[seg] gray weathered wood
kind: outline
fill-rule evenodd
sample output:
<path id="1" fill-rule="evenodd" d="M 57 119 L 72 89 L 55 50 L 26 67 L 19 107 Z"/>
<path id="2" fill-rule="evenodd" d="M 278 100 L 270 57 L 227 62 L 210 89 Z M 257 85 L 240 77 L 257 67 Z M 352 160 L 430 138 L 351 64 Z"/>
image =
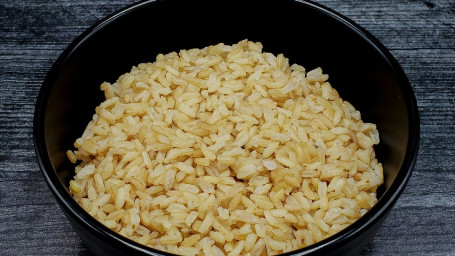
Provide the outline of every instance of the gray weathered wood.
<path id="1" fill-rule="evenodd" d="M 415 171 L 402 196 L 379 232 L 362 254 L 367 255 L 455 255 L 455 45 L 455 1 L 387 0 L 370 1 L 356 0 L 318 0 L 317 2 L 335 10 L 353 20 L 371 32 L 391 51 L 406 72 L 416 94 L 421 117 L 421 144 Z M 91 255 L 74 232 L 53 198 L 43 179 L 36 162 L 32 139 L 32 124 L 35 101 L 42 82 L 53 62 L 70 42 L 92 24 L 106 15 L 134 2 L 130 0 L 90 0 L 73 1 L 69 0 L 49 1 L 39 0 L 17 1 L 0 0 L 0 220 L 0 255 Z"/>

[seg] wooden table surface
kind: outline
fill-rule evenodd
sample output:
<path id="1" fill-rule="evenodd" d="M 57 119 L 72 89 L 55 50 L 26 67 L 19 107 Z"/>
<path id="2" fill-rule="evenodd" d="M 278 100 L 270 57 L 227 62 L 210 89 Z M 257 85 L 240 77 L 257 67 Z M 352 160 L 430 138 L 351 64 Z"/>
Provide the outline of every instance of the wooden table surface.
<path id="1" fill-rule="evenodd" d="M 389 49 L 404 69 L 413 87 L 417 98 L 421 119 L 421 143 L 415 170 L 403 194 L 373 241 L 367 246 L 361 255 L 455 255 L 455 28 L 455 1 L 431 0 L 366 1 L 360 0 L 320 0 L 316 1 L 343 14 L 367 29 Z M 64 0 L 30 0 L 24 1 L 0 0 L 0 228 L 0 255 L 91 255 L 67 221 L 45 183 L 37 163 L 32 138 L 34 105 L 42 82 L 54 61 L 73 39 L 94 23 L 106 15 L 134 2 L 130 0 L 82 0 L 78 1 Z"/>

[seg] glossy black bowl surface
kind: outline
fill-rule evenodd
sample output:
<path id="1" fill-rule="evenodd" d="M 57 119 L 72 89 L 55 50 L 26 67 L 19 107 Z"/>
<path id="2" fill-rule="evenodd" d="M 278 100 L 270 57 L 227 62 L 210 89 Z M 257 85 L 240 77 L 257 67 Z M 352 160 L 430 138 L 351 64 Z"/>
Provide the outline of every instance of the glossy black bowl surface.
<path id="1" fill-rule="evenodd" d="M 415 97 L 405 74 L 388 50 L 366 31 L 342 15 L 312 2 L 284 0 L 267 1 L 253 0 L 248 1 L 234 0 L 210 1 L 206 0 L 167 0 L 140 2 L 107 17 L 90 28 L 80 36 L 65 50 L 52 67 L 42 86 L 36 105 L 34 125 L 34 138 L 37 157 L 46 181 L 64 212 L 86 245 L 97 255 L 159 255 L 164 253 L 135 243 L 119 235 L 100 224 L 80 207 L 68 193 L 68 182 L 74 174 L 73 167 L 66 158 L 65 152 L 80 135 L 94 113 L 94 109 L 104 98 L 98 86 L 104 81 L 114 82 L 119 76 L 141 62 L 153 62 L 157 54 L 192 48 L 199 48 L 219 43 L 232 44 L 244 39 L 262 42 L 265 51 L 277 54 L 282 53 L 290 59 L 290 63 L 298 63 L 309 70 L 319 66 L 329 75 L 332 86 L 337 89 L 342 98 L 352 103 L 362 114 L 363 121 L 376 123 L 380 134 L 381 143 L 376 147 L 377 157 L 384 165 L 385 182 L 378 192 L 379 201 L 366 215 L 340 233 L 313 245 L 288 254 L 293 255 L 337 255 L 358 254 L 372 238 L 403 190 L 411 174 L 416 158 L 419 139 L 419 118 Z"/>

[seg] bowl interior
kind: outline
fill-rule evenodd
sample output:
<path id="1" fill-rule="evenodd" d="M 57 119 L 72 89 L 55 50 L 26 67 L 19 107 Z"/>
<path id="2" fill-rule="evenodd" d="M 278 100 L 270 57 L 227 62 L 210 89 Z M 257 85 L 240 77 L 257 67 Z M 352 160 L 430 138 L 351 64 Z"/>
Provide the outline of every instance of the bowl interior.
<path id="1" fill-rule="evenodd" d="M 361 112 L 363 121 L 377 123 L 381 142 L 376 148 L 377 157 L 384 166 L 385 182 L 377 197 L 383 196 L 392 185 L 401 171 L 399 182 L 403 182 L 410 171 L 402 166 L 406 158 L 412 158 L 407 151 L 411 140 L 415 140 L 416 128 L 409 124 L 416 123 L 417 115 L 412 107 L 414 97 L 406 79 L 397 65 L 374 40 L 369 40 L 362 30 L 321 9 L 317 5 L 296 3 L 292 1 L 242 1 L 238 0 L 222 1 L 204 1 L 169 0 L 143 3 L 132 9 L 128 9 L 113 16 L 97 26 L 93 27 L 72 44 L 56 63 L 46 79 L 38 106 L 41 113 L 36 125 L 42 128 L 43 145 L 38 145 L 47 155 L 43 161 L 51 163 L 46 173 L 59 176 L 60 184 L 54 184 L 61 194 L 68 186 L 68 182 L 74 174 L 73 167 L 66 158 L 65 151 L 73 148 L 72 143 L 79 137 L 94 113 L 94 108 L 105 99 L 98 86 L 104 81 L 114 82 L 122 74 L 129 71 L 132 66 L 144 62 L 153 62 L 157 54 L 192 48 L 199 48 L 219 43 L 232 44 L 244 39 L 262 42 L 265 51 L 275 54 L 283 53 L 293 63 L 297 63 L 310 70 L 319 66 L 330 76 L 329 81 L 338 91 L 342 98 L 350 102 Z"/>

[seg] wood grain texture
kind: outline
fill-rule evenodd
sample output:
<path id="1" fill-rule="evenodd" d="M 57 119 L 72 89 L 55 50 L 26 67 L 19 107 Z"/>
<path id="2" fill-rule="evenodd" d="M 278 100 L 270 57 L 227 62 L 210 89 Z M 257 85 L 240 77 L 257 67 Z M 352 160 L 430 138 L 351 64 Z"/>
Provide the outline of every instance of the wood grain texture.
<path id="1" fill-rule="evenodd" d="M 421 143 L 415 170 L 404 192 L 375 238 L 362 253 L 362 255 L 455 255 L 455 162 L 455 1 L 387 0 L 370 1 L 356 0 L 318 0 L 317 2 L 335 10 L 351 19 L 368 30 L 388 48 L 402 66 L 412 85 L 417 98 L 421 119 Z M 75 233 L 59 208 L 43 179 L 36 161 L 32 138 L 34 106 L 38 92 L 46 74 L 57 57 L 73 39 L 102 17 L 134 2 L 130 0 L 84 0 L 76 1 L 66 0 L 52 1 L 34 0 L 22 1 L 0 0 L 0 228 L 0 255 L 91 255 Z"/>

